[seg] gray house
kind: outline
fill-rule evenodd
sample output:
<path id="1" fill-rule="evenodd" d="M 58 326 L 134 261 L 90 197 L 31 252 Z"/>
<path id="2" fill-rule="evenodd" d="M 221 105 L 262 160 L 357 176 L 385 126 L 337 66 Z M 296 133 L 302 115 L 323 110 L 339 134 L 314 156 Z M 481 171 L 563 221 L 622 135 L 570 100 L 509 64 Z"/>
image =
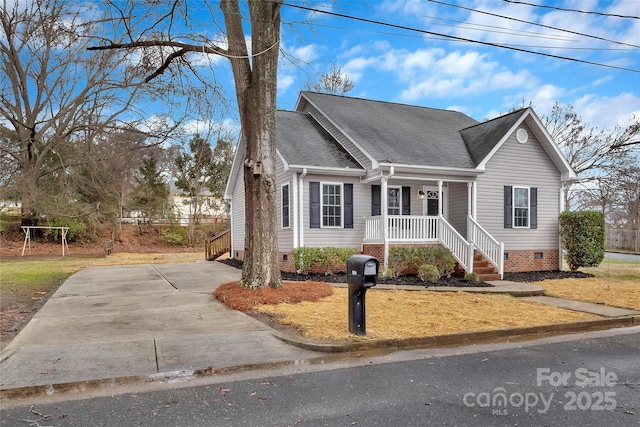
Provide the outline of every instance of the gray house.
<path id="1" fill-rule="evenodd" d="M 294 271 L 292 252 L 295 247 L 355 247 L 387 264 L 390 246 L 438 244 L 448 247 L 464 271 L 502 276 L 503 272 L 554 270 L 561 268 L 558 216 L 562 210 L 564 183 L 575 177 L 575 173 L 531 107 L 481 123 L 459 112 L 302 91 L 294 111 L 279 111 L 277 117 L 277 190 L 279 194 L 279 254 L 283 271 Z M 242 167 L 244 140 L 240 138 L 225 195 L 231 204 L 232 256 L 241 259 L 244 255 L 244 196 Z"/>

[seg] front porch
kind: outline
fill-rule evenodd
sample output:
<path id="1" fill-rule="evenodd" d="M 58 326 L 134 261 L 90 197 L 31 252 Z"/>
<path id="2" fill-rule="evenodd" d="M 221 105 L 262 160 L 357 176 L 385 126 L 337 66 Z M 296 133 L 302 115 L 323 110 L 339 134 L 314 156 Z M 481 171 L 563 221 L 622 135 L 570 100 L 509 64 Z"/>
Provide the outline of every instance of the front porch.
<path id="1" fill-rule="evenodd" d="M 365 234 L 362 245 L 381 244 L 383 263 L 386 268 L 388 264 L 389 250 L 390 245 L 404 244 L 408 245 L 423 244 L 439 244 L 449 249 L 461 267 L 467 273 L 471 273 L 477 268 L 476 274 L 482 274 L 487 271 L 481 271 L 483 259 L 493 266 L 502 279 L 504 271 L 504 245 L 496 240 L 470 216 L 467 217 L 467 240 L 441 215 L 433 216 L 399 215 L 380 215 L 372 217 L 365 218 Z"/>

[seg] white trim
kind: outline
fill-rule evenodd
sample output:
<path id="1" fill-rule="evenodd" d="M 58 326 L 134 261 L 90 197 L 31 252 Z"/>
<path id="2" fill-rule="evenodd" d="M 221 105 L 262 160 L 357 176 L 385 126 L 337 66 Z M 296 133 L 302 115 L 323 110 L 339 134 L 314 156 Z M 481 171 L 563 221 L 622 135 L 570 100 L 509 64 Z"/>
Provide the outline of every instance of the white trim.
<path id="1" fill-rule="evenodd" d="M 402 215 L 402 186 L 394 185 L 388 185 L 387 188 L 387 205 L 386 207 L 388 216 L 389 215 Z M 389 210 L 390 206 L 388 205 L 389 201 L 389 197 L 388 193 L 390 189 L 395 189 L 399 190 L 398 204 L 397 209 L 398 209 L 398 213 L 397 214 L 393 214 L 389 213 Z"/>
<path id="2" fill-rule="evenodd" d="M 301 100 L 303 100 L 313 107 L 347 139 L 371 162 L 371 168 L 374 169 L 378 167 L 378 161 L 374 158 L 358 143 L 341 127 L 331 119 L 331 117 L 323 112 L 324 111 L 314 103 L 306 96 L 306 92 L 301 92 L 300 94 L 294 110 L 300 112 L 304 110 Z M 325 131 L 331 134 L 315 117 L 311 116 L 317 124 L 321 126 Z M 348 152 L 354 159 L 358 159 L 353 153 L 350 153 L 347 148 L 340 144 L 344 150 Z M 336 136 L 332 135 L 333 138 L 337 140 Z"/>
<path id="3" fill-rule="evenodd" d="M 291 229 L 292 217 L 291 212 L 292 214 L 291 191 L 291 186 L 289 180 L 280 185 L 280 220 L 281 218 L 280 225 L 281 229 Z M 284 205 L 283 190 L 285 186 L 289 188 L 287 193 L 288 199 L 287 211 L 288 209 L 288 225 L 286 226 L 283 225 L 284 219 L 283 211 Z"/>
<path id="4" fill-rule="evenodd" d="M 320 181 L 320 228 L 333 229 L 344 229 L 344 183 L 342 182 Z M 324 185 L 339 186 L 340 188 L 340 226 L 324 226 Z"/>
<path id="5" fill-rule="evenodd" d="M 530 229 L 531 217 L 531 195 L 530 186 L 514 185 L 512 187 L 512 210 L 511 214 L 512 218 L 512 229 Z M 516 189 L 527 189 L 527 226 L 517 226 L 516 223 L 515 213 L 516 205 L 516 199 L 515 195 Z"/>
<path id="6" fill-rule="evenodd" d="M 292 246 L 294 249 L 298 247 L 298 231 L 299 227 L 298 220 L 298 206 L 299 202 L 298 195 L 298 176 L 295 172 L 292 175 L 292 211 L 293 239 Z"/>

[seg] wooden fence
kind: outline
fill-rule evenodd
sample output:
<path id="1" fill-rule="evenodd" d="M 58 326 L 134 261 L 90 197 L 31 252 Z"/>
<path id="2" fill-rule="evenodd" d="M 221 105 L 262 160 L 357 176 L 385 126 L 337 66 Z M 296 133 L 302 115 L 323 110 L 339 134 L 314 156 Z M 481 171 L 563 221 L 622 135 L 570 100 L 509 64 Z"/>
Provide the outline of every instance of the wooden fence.
<path id="1" fill-rule="evenodd" d="M 628 250 L 631 251 L 640 252 L 640 230 L 606 229 L 606 235 L 605 248 L 610 249 Z"/>

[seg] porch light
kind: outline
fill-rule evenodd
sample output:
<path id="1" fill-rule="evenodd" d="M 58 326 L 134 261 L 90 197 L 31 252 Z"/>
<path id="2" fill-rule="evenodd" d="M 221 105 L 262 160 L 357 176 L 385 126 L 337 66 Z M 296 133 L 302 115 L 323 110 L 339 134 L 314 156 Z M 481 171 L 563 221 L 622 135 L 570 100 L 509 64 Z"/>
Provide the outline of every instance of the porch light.
<path id="1" fill-rule="evenodd" d="M 420 200 L 424 200 L 426 197 L 425 192 L 422 190 L 418 190 L 418 197 Z"/>

